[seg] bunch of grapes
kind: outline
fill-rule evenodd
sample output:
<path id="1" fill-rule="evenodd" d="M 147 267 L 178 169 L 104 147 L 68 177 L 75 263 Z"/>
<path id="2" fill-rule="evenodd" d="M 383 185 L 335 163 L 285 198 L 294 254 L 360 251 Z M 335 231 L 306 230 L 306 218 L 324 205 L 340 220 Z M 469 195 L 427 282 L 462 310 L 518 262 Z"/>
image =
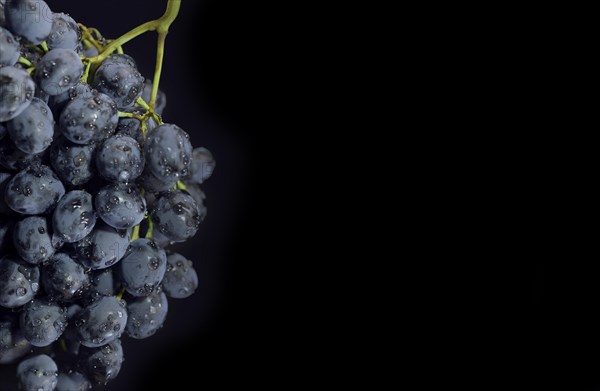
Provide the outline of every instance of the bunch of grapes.
<path id="1" fill-rule="evenodd" d="M 79 24 L 66 14 L 53 12 L 43 0 L 0 0 L 0 364 L 17 364 L 16 377 L 22 390 L 48 391 L 85 390 L 116 378 L 123 361 L 122 336 L 138 339 L 150 337 L 162 327 L 167 315 L 168 299 L 188 298 L 198 286 L 198 278 L 191 261 L 168 249 L 171 244 L 192 239 L 205 216 L 204 195 L 199 186 L 210 177 L 216 163 L 207 148 L 192 148 L 188 134 L 175 124 L 164 122 L 161 116 L 167 101 L 159 87 L 166 33 L 180 9 L 180 0 L 169 0 L 165 14 L 116 39 L 107 39 L 96 29 Z M 137 69 L 136 61 L 122 50 L 125 43 L 146 31 L 158 32 L 156 71 L 153 80 L 146 80 Z"/>

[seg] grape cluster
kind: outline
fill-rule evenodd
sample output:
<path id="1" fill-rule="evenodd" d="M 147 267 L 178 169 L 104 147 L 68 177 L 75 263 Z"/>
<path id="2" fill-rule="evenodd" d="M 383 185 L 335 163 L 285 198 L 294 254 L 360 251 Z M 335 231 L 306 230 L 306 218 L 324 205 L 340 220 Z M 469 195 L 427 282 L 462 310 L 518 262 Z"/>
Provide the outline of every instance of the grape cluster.
<path id="1" fill-rule="evenodd" d="M 165 323 L 169 299 L 187 298 L 198 288 L 198 277 L 191 261 L 169 249 L 171 244 L 192 239 L 207 213 L 200 185 L 211 176 L 216 163 L 208 149 L 192 147 L 188 133 L 176 125 L 161 120 L 167 97 L 159 90 L 152 97 L 153 83 L 141 76 L 134 59 L 120 50 L 108 54 L 99 61 L 111 42 L 62 13 L 54 13 L 43 0 L 0 0 L 0 364 L 15 364 L 17 379 L 21 390 L 87 390 L 95 384 L 105 384 L 119 374 L 123 361 L 122 336 L 141 339 L 154 335 Z"/>

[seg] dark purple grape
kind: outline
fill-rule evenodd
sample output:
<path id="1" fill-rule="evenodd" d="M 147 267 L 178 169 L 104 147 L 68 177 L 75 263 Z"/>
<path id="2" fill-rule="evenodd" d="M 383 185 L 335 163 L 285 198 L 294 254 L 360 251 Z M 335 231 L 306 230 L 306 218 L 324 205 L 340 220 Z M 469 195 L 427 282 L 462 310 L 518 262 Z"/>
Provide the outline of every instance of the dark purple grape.
<path id="1" fill-rule="evenodd" d="M 50 149 L 50 162 L 54 170 L 60 179 L 68 185 L 77 186 L 84 185 L 93 178 L 96 171 L 94 162 L 97 148 L 95 144 L 89 144 L 85 145 L 73 143 L 62 136 L 59 136 Z"/>
<path id="2" fill-rule="evenodd" d="M 216 163 L 210 151 L 205 148 L 200 147 L 193 150 L 193 156 L 192 161 L 189 168 L 189 174 L 187 178 L 186 176 L 186 181 L 190 183 L 201 184 L 209 178 L 212 174 L 216 165 Z"/>
<path id="3" fill-rule="evenodd" d="M 32 299 L 39 289 L 39 270 L 36 265 L 27 264 L 15 256 L 7 255 L 0 259 L 0 306 L 7 308 L 17 308 L 27 303 Z"/>
<path id="4" fill-rule="evenodd" d="M 52 27 L 52 19 L 53 14 L 47 4 L 42 0 L 8 0 L 5 6 L 5 15 L 8 28 L 14 33 L 24 37 L 35 45 L 41 44 L 50 34 Z"/>
<path id="5" fill-rule="evenodd" d="M 113 134 L 118 122 L 118 113 L 117 108 L 113 100 L 108 96 L 93 90 L 91 95 L 79 95 L 69 102 L 63 110 L 60 116 L 59 125 L 61 131 L 66 138 L 75 143 L 80 144 L 88 144 L 102 141 Z"/>
<path id="6" fill-rule="evenodd" d="M 18 317 L 11 315 L 0 318 L 0 364 L 13 364 L 31 351 L 32 345 L 25 338 L 20 328 Z"/>
<path id="7" fill-rule="evenodd" d="M 10 31 L 0 26 L 0 46 L 3 50 L 0 50 L 0 66 L 12 66 L 16 64 L 19 58 L 20 54 L 20 46 L 18 42 Z"/>
<path id="8" fill-rule="evenodd" d="M 96 214 L 93 207 L 92 195 L 83 190 L 74 190 L 64 195 L 58 203 L 53 214 L 53 222 L 54 234 L 57 240 L 68 243 L 78 242 L 91 233 L 96 223 Z"/>
<path id="9" fill-rule="evenodd" d="M 186 298 L 192 295 L 198 287 L 198 277 L 191 261 L 187 259 L 179 253 L 173 253 L 167 257 L 167 269 L 162 283 L 165 294 L 172 298 L 181 299 Z"/>
<path id="10" fill-rule="evenodd" d="M 137 225 L 143 220 L 146 210 L 146 204 L 144 199 L 137 188 L 133 186 L 121 184 L 115 184 L 103 187 L 96 196 L 95 201 L 95 206 L 99 216 L 106 224 L 118 229 L 123 229 L 132 228 Z"/>
<path id="11" fill-rule="evenodd" d="M 75 244 L 76 259 L 83 265 L 91 269 L 103 269 L 111 266 L 120 261 L 124 255 L 129 245 L 129 241 L 131 233 L 126 230 L 117 230 L 105 224 L 98 222 L 92 232 L 83 239 Z"/>
<path id="12" fill-rule="evenodd" d="M 8 206 L 15 211 L 24 214 L 33 215 L 46 213 L 50 211 L 55 207 L 59 200 L 65 193 L 65 189 L 62 183 L 51 169 L 46 166 L 41 165 L 37 166 L 33 166 L 20 172 L 13 177 L 6 186 L 5 195 L 5 200 Z"/>
<path id="13" fill-rule="evenodd" d="M 82 35 L 81 31 L 75 20 L 68 15 L 63 13 L 53 13 L 52 28 L 49 35 L 46 40 L 49 49 L 57 49 L 55 48 L 70 49 L 76 51 L 78 50 Z"/>
<path id="14" fill-rule="evenodd" d="M 143 90 L 144 77 L 139 72 L 136 67 L 124 62 L 118 61 L 111 61 L 109 57 L 96 71 L 92 86 L 99 91 L 113 98 L 119 109 L 130 108 L 141 95 Z"/>
<path id="15" fill-rule="evenodd" d="M 126 183 L 131 182 L 138 178 L 142 172 L 144 167 L 144 158 L 140 149 L 140 145 L 131 137 L 120 135 L 116 135 L 104 141 L 97 154 L 96 159 L 97 168 L 100 175 L 109 181 Z"/>
<path id="16" fill-rule="evenodd" d="M 60 371 L 57 378 L 57 383 L 55 391 L 84 391 L 92 389 L 92 385 L 85 375 L 78 371 L 70 370 L 66 372 Z"/>
<path id="17" fill-rule="evenodd" d="M 167 315 L 168 309 L 168 303 L 167 298 L 163 292 L 156 292 L 145 297 L 139 297 L 130 301 L 127 305 L 129 316 L 126 328 L 126 334 L 130 337 L 136 339 L 142 339 L 147 338 L 155 334 L 163 325 Z"/>
<path id="18" fill-rule="evenodd" d="M 41 273 L 41 279 L 47 295 L 53 300 L 65 302 L 69 302 L 82 297 L 89 286 L 89 276 L 81 265 L 68 255 L 64 253 L 57 253 L 51 258 L 49 262 L 43 265 Z"/>
<path id="19" fill-rule="evenodd" d="M 144 296 L 153 293 L 161 282 L 164 276 L 166 269 L 166 255 L 164 250 L 157 245 L 154 241 L 146 239 L 137 239 L 131 243 L 125 255 L 117 268 L 119 278 L 122 285 L 128 293 L 134 296 Z"/>
<path id="20" fill-rule="evenodd" d="M 195 235 L 202 220 L 202 216 L 197 204 L 191 196 L 186 192 L 178 190 L 171 190 L 160 193 L 151 211 L 151 217 L 157 230 L 173 242 L 182 242 L 187 240 Z"/>
<path id="21" fill-rule="evenodd" d="M 16 147 L 28 154 L 34 154 L 41 153 L 49 147 L 53 140 L 54 128 L 54 118 L 48 106 L 40 99 L 34 97 L 29 106 L 18 115 L 7 123 L 8 132 Z"/>
<path id="22" fill-rule="evenodd" d="M 33 356 L 23 361 L 17 366 L 17 376 L 20 388 L 25 391 L 52 391 L 56 389 L 58 368 L 54 360 L 45 354 Z"/>
<path id="23" fill-rule="evenodd" d="M 114 297 L 101 297 L 90 304 L 81 311 L 74 320 L 81 343 L 84 346 L 93 348 L 105 345 L 119 338 L 124 331 L 127 323 L 128 315 L 125 302 Z"/>
<path id="24" fill-rule="evenodd" d="M 14 118 L 27 108 L 34 97 L 36 87 L 34 82 L 30 76 L 26 71 L 10 66 L 0 67 L 0 122 L 4 122 Z"/>
<path id="25" fill-rule="evenodd" d="M 29 216 L 17 222 L 13 230 L 13 235 L 14 247 L 21 258 L 26 261 L 33 264 L 39 264 L 49 259 L 55 253 L 55 248 L 53 245 L 51 235 L 46 218 L 41 216 Z"/>
<path id="26" fill-rule="evenodd" d="M 33 76 L 39 88 L 47 94 L 52 96 L 61 94 L 66 92 L 77 84 L 83 75 L 84 70 L 84 66 L 78 54 L 73 49 L 66 49 L 59 48 L 51 50 L 45 54 L 39 62 Z"/>
<path id="27" fill-rule="evenodd" d="M 0 166 L 1 166 L 8 170 L 17 171 L 27 168 L 32 165 L 40 164 L 45 154 L 48 149 L 40 154 L 27 154 L 15 146 L 10 137 L 6 137 L 0 141 Z"/>
<path id="28" fill-rule="evenodd" d="M 170 124 L 163 124 L 149 132 L 144 147 L 146 166 L 151 173 L 158 179 L 164 182 L 181 179 L 188 175 L 189 171 L 189 166 L 192 159 L 192 148 L 188 134 L 176 125 Z"/>
<path id="29" fill-rule="evenodd" d="M 20 325 L 25 337 L 33 346 L 40 347 L 48 346 L 59 339 L 67 327 L 66 309 L 58 304 L 45 299 L 39 299 L 35 298 L 24 306 L 20 316 Z"/>
<path id="30" fill-rule="evenodd" d="M 124 360 L 123 355 L 123 351 L 120 340 L 118 339 L 98 348 L 92 348 L 82 347 L 80 353 L 80 358 L 79 362 L 80 366 L 91 381 L 95 384 L 104 385 L 118 375 L 121 369 L 122 364 Z"/>

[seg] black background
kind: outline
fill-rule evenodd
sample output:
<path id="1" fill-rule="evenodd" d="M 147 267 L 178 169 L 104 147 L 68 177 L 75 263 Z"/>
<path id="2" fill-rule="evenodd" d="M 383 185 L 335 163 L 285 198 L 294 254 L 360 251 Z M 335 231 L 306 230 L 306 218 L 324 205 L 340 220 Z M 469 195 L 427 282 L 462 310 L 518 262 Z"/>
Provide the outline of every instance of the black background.
<path id="1" fill-rule="evenodd" d="M 202 187 L 207 196 L 208 215 L 196 237 L 178 249 L 193 261 L 200 277 L 200 287 L 192 298 L 169 301 L 169 313 L 164 327 L 153 337 L 141 341 L 123 337 L 125 360 L 120 375 L 105 389 L 110 390 L 155 390 L 157 379 L 165 379 L 171 390 L 184 390 L 190 380 L 193 389 L 212 383 L 224 385 L 246 379 L 268 377 L 270 365 L 264 359 L 272 344 L 268 341 L 281 327 L 276 320 L 280 300 L 270 286 L 274 273 L 271 260 L 267 254 L 274 245 L 261 204 L 266 192 L 259 180 L 259 161 L 258 140 L 271 135 L 282 114 L 278 111 L 285 99 L 272 91 L 280 82 L 278 53 L 280 46 L 269 43 L 269 38 L 278 33 L 271 28 L 271 16 L 265 5 L 244 1 L 219 1 L 183 0 L 180 15 L 172 26 L 167 41 L 161 88 L 167 94 L 168 104 L 163 116 L 165 122 L 176 123 L 190 134 L 194 146 L 206 146 L 218 160 L 214 175 Z M 63 0 L 47 0 L 52 11 L 69 13 L 77 22 L 97 28 L 108 38 L 117 37 L 134 27 L 163 13 L 166 1 L 148 1 L 104 0 L 95 2 Z M 124 51 L 135 58 L 142 73 L 147 77 L 153 76 L 156 34 L 148 33 L 124 46 Z"/>

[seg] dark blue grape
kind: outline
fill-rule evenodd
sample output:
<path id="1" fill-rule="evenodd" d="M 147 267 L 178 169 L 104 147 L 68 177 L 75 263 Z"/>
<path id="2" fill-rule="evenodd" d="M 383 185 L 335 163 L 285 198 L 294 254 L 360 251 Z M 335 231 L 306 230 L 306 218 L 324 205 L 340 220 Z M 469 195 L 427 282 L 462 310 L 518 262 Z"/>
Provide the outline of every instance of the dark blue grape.
<path id="1" fill-rule="evenodd" d="M 92 385 L 85 375 L 78 371 L 70 370 L 66 372 L 59 372 L 57 380 L 58 380 L 57 385 L 55 391 L 86 391 L 91 389 Z"/>
<path id="2" fill-rule="evenodd" d="M 37 83 L 40 89 L 49 95 L 58 95 L 66 92 L 77 84 L 83 75 L 84 70 L 84 66 L 79 56 L 74 50 L 58 48 L 50 51 L 44 55 L 38 64 L 34 74 L 34 79 Z"/>
<path id="3" fill-rule="evenodd" d="M 108 382 L 116 377 L 119 373 L 124 360 L 123 351 L 120 340 L 118 339 L 99 348 L 90 348 L 82 347 L 80 354 L 80 358 L 79 363 L 81 367 L 93 383 L 105 385 Z"/>
<path id="4" fill-rule="evenodd" d="M 33 356 L 23 361 L 17 366 L 17 376 L 20 388 L 25 391 L 51 391 L 55 390 L 57 382 L 58 368 L 54 360 L 45 354 Z"/>
<path id="5" fill-rule="evenodd" d="M 32 346 L 25 338 L 20 329 L 18 318 L 12 315 L 8 315 L 0 319 L 0 364 L 12 364 L 30 352 Z"/>
<path id="6" fill-rule="evenodd" d="M 193 150 L 187 133 L 177 126 L 170 124 L 163 124 L 149 132 L 144 147 L 146 166 L 153 175 L 158 179 L 164 182 L 168 182 L 172 180 L 178 180 L 188 175 Z"/>
<path id="7" fill-rule="evenodd" d="M 122 259 L 129 245 L 130 232 L 126 230 L 117 230 L 105 224 L 97 223 L 93 231 L 83 239 L 75 244 L 76 259 L 84 266 L 95 270 L 110 267 Z"/>
<path id="8" fill-rule="evenodd" d="M 166 106 L 167 102 L 166 94 L 158 88 L 157 98 L 156 96 L 156 102 L 154 110 L 157 114 L 162 115 L 163 112 Z M 152 81 L 148 79 L 145 79 L 143 91 L 141 96 L 144 101 L 149 104 L 151 96 L 152 88 Z"/>
<path id="9" fill-rule="evenodd" d="M 60 116 L 59 125 L 61 131 L 66 138 L 75 143 L 82 144 L 86 144 L 102 141 L 113 134 L 118 122 L 118 113 L 117 108 L 113 100 L 105 94 L 93 91 L 91 95 L 79 95 L 69 102 L 63 110 Z"/>
<path id="10" fill-rule="evenodd" d="M 5 195 L 5 201 L 10 208 L 19 213 L 33 215 L 46 213 L 50 211 L 55 207 L 59 200 L 65 193 L 65 189 L 62 183 L 50 168 L 46 166 L 40 165 L 38 166 L 33 166 L 20 172 L 13 177 L 6 186 Z"/>
<path id="11" fill-rule="evenodd" d="M 50 149 L 50 162 L 54 170 L 60 179 L 67 184 L 74 186 L 84 185 L 94 177 L 95 171 L 95 157 L 97 148 L 95 144 L 89 144 L 85 145 L 73 143 L 62 136 L 59 136 Z"/>
<path id="12" fill-rule="evenodd" d="M 97 194 L 95 200 L 95 206 L 99 217 L 107 224 L 118 229 L 123 229 L 132 228 L 137 225 L 143 220 L 146 210 L 146 205 L 144 197 L 142 197 L 138 189 L 134 186 L 122 184 L 114 184 L 103 187 Z"/>
<path id="13" fill-rule="evenodd" d="M 65 194 L 58 203 L 53 214 L 53 223 L 54 233 L 58 240 L 68 243 L 78 242 L 91 233 L 96 223 L 96 214 L 93 208 L 92 196 L 84 190 L 75 190 Z"/>
<path id="14" fill-rule="evenodd" d="M 40 164 L 45 154 L 48 149 L 40 154 L 27 154 L 16 147 L 10 137 L 5 137 L 0 143 L 0 165 L 8 170 L 15 171 L 21 170 L 27 168 L 32 165 Z"/>
<path id="15" fill-rule="evenodd" d="M 41 278 L 44 287 L 47 294 L 51 299 L 66 302 L 81 298 L 89 285 L 89 276 L 82 266 L 65 253 L 56 253 L 51 260 L 42 267 Z"/>
<path id="16" fill-rule="evenodd" d="M 137 184 L 141 187 L 148 193 L 157 193 L 171 189 L 172 189 L 178 180 L 176 177 L 171 177 L 166 180 L 162 180 L 158 178 L 146 167 L 141 176 L 137 179 Z"/>
<path id="17" fill-rule="evenodd" d="M 141 95 L 143 90 L 144 77 L 139 72 L 136 67 L 123 61 L 111 61 L 110 58 L 104 61 L 96 71 L 92 85 L 97 90 L 113 98 L 119 109 L 131 107 Z"/>
<path id="18" fill-rule="evenodd" d="M 198 286 L 198 277 L 192 262 L 176 252 L 167 257 L 167 269 L 162 283 L 165 294 L 172 298 L 181 299 L 189 297 L 194 293 Z"/>
<path id="19" fill-rule="evenodd" d="M 161 282 L 164 276 L 166 269 L 166 255 L 164 250 L 157 245 L 154 241 L 146 239 L 137 239 L 131 243 L 125 255 L 117 268 L 118 274 L 122 285 L 128 293 L 134 296 L 144 296 L 153 293 Z"/>
<path id="20" fill-rule="evenodd" d="M 113 53 L 107 58 L 103 61 L 102 65 L 108 66 L 109 65 L 114 65 L 116 64 L 125 65 L 129 67 L 137 68 L 136 62 L 134 58 L 127 54 Z"/>
<path id="21" fill-rule="evenodd" d="M 26 38 L 35 45 L 40 45 L 49 35 L 52 28 L 52 12 L 44 0 L 10 0 L 6 2 L 5 13 L 7 25 L 12 32 Z"/>
<path id="22" fill-rule="evenodd" d="M 133 181 L 139 177 L 143 170 L 144 166 L 144 159 L 140 147 L 137 141 L 130 137 L 121 135 L 116 135 L 104 141 L 96 156 L 96 163 L 98 171 L 106 180 L 113 182 L 123 182 L 125 183 Z"/>
<path id="23" fill-rule="evenodd" d="M 54 117 L 59 119 L 63 109 L 65 108 L 67 104 L 77 97 L 80 96 L 92 96 L 92 90 L 88 84 L 84 83 L 78 83 L 71 87 L 66 91 L 58 95 L 50 96 L 48 104 L 52 111 L 54 115 Z"/>
<path id="24" fill-rule="evenodd" d="M 49 35 L 46 40 L 49 49 L 63 48 L 77 51 L 81 40 L 82 34 L 80 29 L 75 20 L 68 15 L 63 13 L 53 13 L 52 28 Z"/>
<path id="25" fill-rule="evenodd" d="M 27 108 L 34 97 L 35 89 L 35 83 L 26 71 L 9 66 L 0 67 L 0 122 L 4 122 L 14 118 Z"/>
<path id="26" fill-rule="evenodd" d="M 189 168 L 189 174 L 185 181 L 190 183 L 201 184 L 209 178 L 212 174 L 216 165 L 216 163 L 210 151 L 205 148 L 200 147 L 193 150 L 193 156 L 192 161 Z"/>
<path id="27" fill-rule="evenodd" d="M 20 54 L 20 46 L 19 44 L 11 32 L 3 27 L 0 26 L 0 65 L 5 66 L 12 66 L 16 64 L 19 58 Z"/>
<path id="28" fill-rule="evenodd" d="M 7 308 L 16 308 L 25 304 L 31 300 L 39 289 L 39 270 L 36 266 L 25 263 L 15 256 L 8 255 L 0 259 L 0 306 Z"/>
<path id="29" fill-rule="evenodd" d="M 34 346 L 41 347 L 48 346 L 59 339 L 67 327 L 66 309 L 58 304 L 47 300 L 34 298 L 24 306 L 20 316 L 20 326 L 26 339 Z"/>
<path id="30" fill-rule="evenodd" d="M 82 310 L 74 319 L 81 344 L 84 346 L 93 348 L 102 346 L 119 338 L 124 331 L 127 323 L 128 316 L 125 302 L 114 297 L 100 297 Z"/>
<path id="31" fill-rule="evenodd" d="M 49 147 L 53 140 L 54 128 L 54 118 L 48 106 L 40 99 L 34 97 L 28 107 L 17 116 L 7 123 L 8 132 L 16 147 L 28 154 L 35 154 L 40 153 Z"/>
<path id="32" fill-rule="evenodd" d="M 17 222 L 13 230 L 13 239 L 15 248 L 20 257 L 27 262 L 34 264 L 39 264 L 49 259 L 54 254 L 55 250 L 52 241 L 51 234 L 49 230 L 47 221 L 45 217 L 37 216 L 29 216 Z"/>
<path id="33" fill-rule="evenodd" d="M 151 211 L 151 217 L 157 230 L 173 242 L 183 242 L 195 235 L 202 220 L 202 216 L 197 204 L 191 196 L 186 192 L 178 190 L 171 190 L 160 193 Z"/>
<path id="34" fill-rule="evenodd" d="M 168 310 L 168 303 L 167 298 L 163 292 L 156 292 L 148 296 L 136 298 L 128 303 L 127 308 L 129 316 L 126 328 L 126 334 L 135 339 L 142 339 L 147 338 L 155 334 L 157 330 L 162 327 L 166 318 Z"/>
<path id="35" fill-rule="evenodd" d="M 84 45 L 86 44 L 81 43 L 79 48 L 79 52 L 84 56 L 88 58 L 94 57 L 98 55 L 99 55 L 99 53 L 98 49 L 94 46 L 90 44 L 90 46 L 88 47 Z"/>

